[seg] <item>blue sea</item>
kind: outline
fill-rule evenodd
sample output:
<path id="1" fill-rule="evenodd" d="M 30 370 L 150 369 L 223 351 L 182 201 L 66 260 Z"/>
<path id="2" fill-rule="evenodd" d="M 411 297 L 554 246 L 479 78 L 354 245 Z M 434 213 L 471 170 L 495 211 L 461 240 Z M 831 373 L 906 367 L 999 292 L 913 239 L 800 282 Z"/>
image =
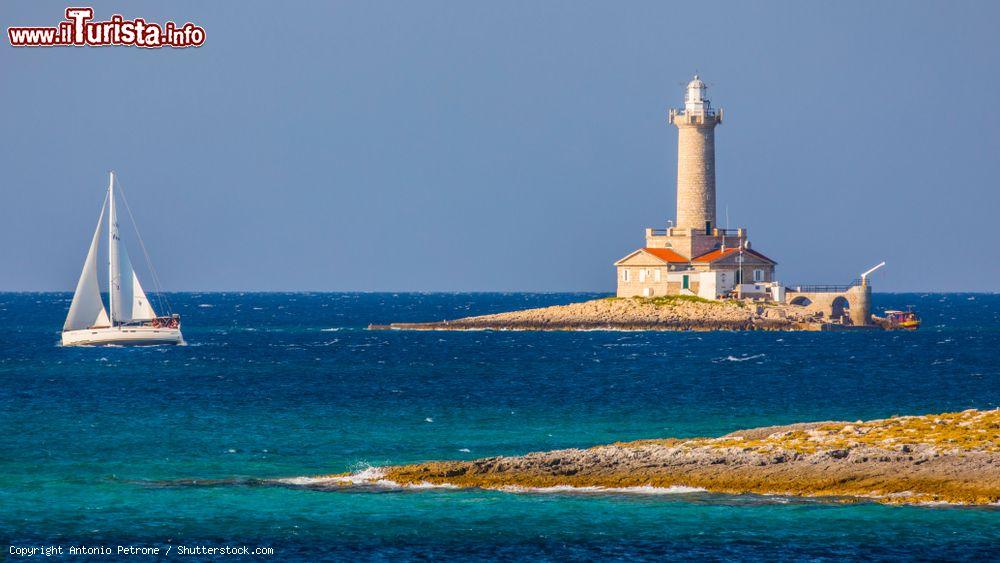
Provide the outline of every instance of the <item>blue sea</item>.
<path id="1" fill-rule="evenodd" d="M 714 436 L 742 428 L 815 420 L 850 420 L 1000 406 L 1000 296 L 989 294 L 876 294 L 875 310 L 913 305 L 925 321 L 918 332 L 838 333 L 727 332 L 703 333 L 601 332 L 410 332 L 365 330 L 369 323 L 434 320 L 573 302 L 598 295 L 530 294 L 181 293 L 167 296 L 182 318 L 187 346 L 139 348 L 61 348 L 58 336 L 71 296 L 62 293 L 0 293 L 0 542 L 4 557 L 19 559 L 14 547 L 160 547 L 161 559 L 281 561 L 475 559 L 590 560 L 596 559 L 977 560 L 1000 558 L 1000 508 L 847 504 L 818 499 L 700 493 L 659 494 L 551 494 L 464 490 L 356 489 L 338 492 L 275 484 L 271 479 L 363 470 L 370 466 L 438 459 L 465 459 L 657 437 Z M 248 547 L 251 556 L 176 555 L 198 547 Z"/>

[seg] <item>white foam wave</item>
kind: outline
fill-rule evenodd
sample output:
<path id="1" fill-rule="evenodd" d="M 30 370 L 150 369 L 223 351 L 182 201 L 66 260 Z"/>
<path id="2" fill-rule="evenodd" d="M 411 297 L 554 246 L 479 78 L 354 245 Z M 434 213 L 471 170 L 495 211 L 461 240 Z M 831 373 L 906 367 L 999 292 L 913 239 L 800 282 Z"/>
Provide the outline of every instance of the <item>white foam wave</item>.
<path id="1" fill-rule="evenodd" d="M 641 486 L 615 487 L 585 486 L 581 487 L 568 485 L 555 485 L 557 486 L 541 487 L 506 486 L 496 489 L 505 492 L 523 494 L 621 494 L 656 495 L 685 494 L 707 492 L 704 488 L 674 485 L 667 487 L 657 487 L 649 485 Z"/>
<path id="2" fill-rule="evenodd" d="M 402 488 L 413 489 L 457 489 L 460 488 L 456 485 L 446 483 L 442 484 L 430 483 L 426 481 L 402 486 Z M 396 486 L 400 486 L 397 483 Z"/>
<path id="3" fill-rule="evenodd" d="M 424 481 L 405 485 L 385 478 L 385 471 L 380 467 L 370 466 L 348 475 L 330 476 L 304 476 L 276 479 L 271 482 L 285 485 L 307 487 L 373 487 L 389 489 L 408 489 L 417 490 L 440 489 L 460 489 L 458 485 L 447 483 L 432 483 Z M 658 495 L 687 494 L 707 492 L 704 488 L 677 485 L 658 487 L 650 485 L 622 487 L 583 486 L 561 485 L 542 487 L 529 487 L 510 485 L 492 489 L 504 492 L 518 494 L 613 494 Z"/>
<path id="4" fill-rule="evenodd" d="M 353 486 L 360 487 L 365 486 L 392 489 L 456 489 L 460 487 L 452 484 L 438 484 L 425 482 L 403 485 L 384 478 L 384 469 L 372 466 L 348 475 L 336 476 L 325 476 L 313 477 L 305 476 L 277 479 L 272 481 L 285 485 L 309 487 L 325 487 L 334 486 L 349 487 Z"/>
<path id="5" fill-rule="evenodd" d="M 745 361 L 761 358 L 767 354 L 761 353 L 751 356 L 737 357 L 730 355 L 718 361 L 744 362 Z"/>
<path id="6" fill-rule="evenodd" d="M 282 484 L 300 486 L 348 485 L 354 485 L 375 484 L 383 479 L 384 471 L 376 467 L 372 466 L 345 476 L 303 476 L 275 479 L 272 481 Z M 385 483 L 391 483 L 389 480 Z"/>

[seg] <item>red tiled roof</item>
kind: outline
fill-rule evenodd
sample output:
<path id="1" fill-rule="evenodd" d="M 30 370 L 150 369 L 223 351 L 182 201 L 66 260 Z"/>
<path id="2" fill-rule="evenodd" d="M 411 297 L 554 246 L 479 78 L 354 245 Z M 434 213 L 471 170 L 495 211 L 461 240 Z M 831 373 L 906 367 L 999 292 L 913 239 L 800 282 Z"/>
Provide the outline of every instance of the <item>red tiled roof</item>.
<path id="1" fill-rule="evenodd" d="M 706 263 L 710 263 L 731 255 L 740 251 L 740 247 L 731 247 L 724 250 L 720 249 L 714 250 L 693 259 L 692 262 Z M 751 249 L 743 249 L 746 253 L 750 254 L 776 265 L 776 262 L 762 254 Z"/>
<path id="2" fill-rule="evenodd" d="M 643 248 L 642 250 L 668 263 L 687 263 L 690 261 L 671 249 L 661 248 Z"/>

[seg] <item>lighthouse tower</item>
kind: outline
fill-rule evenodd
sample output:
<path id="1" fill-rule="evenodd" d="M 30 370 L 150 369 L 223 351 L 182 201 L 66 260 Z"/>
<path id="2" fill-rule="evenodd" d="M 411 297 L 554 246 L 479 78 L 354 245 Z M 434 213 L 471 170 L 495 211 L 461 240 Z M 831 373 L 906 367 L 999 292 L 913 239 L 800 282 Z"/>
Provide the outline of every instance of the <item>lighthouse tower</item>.
<path id="1" fill-rule="evenodd" d="M 687 86 L 684 110 L 670 109 L 668 120 L 678 128 L 677 210 L 676 215 L 676 227 L 710 235 L 716 226 L 716 194 L 714 129 L 722 120 L 722 109 L 714 110 L 706 96 L 707 86 L 696 74 Z"/>
<path id="2" fill-rule="evenodd" d="M 668 121 L 678 128 L 677 205 L 675 222 L 666 228 L 645 228 L 645 246 L 615 262 L 618 279 L 617 297 L 651 297 L 663 295 L 696 295 L 706 299 L 715 299 L 733 294 L 763 296 L 775 287 L 775 261 L 751 248 L 747 230 L 741 227 L 730 229 L 727 225 L 720 229 L 716 223 L 715 128 L 722 120 L 722 109 L 713 109 L 706 95 L 706 84 L 696 75 L 687 85 L 683 109 L 670 109 Z"/>
<path id="3" fill-rule="evenodd" d="M 743 229 L 718 228 L 716 217 L 715 136 L 715 127 L 722 122 L 723 113 L 721 109 L 713 108 L 706 94 L 707 86 L 696 74 L 686 87 L 684 109 L 670 109 L 668 121 L 678 128 L 678 141 L 676 219 L 671 227 L 662 232 L 656 229 L 647 229 L 647 247 L 658 248 L 671 248 L 689 260 L 718 248 L 738 248 L 746 243 L 747 231 Z"/>

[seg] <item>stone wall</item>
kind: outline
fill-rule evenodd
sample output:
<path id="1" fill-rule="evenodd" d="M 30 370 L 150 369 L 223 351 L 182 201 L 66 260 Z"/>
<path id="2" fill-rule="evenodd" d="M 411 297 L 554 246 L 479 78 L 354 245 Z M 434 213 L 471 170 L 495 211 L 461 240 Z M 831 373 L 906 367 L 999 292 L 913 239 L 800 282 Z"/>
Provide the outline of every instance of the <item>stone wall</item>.
<path id="1" fill-rule="evenodd" d="M 743 252 L 742 268 L 738 254 L 733 254 L 710 264 L 696 264 L 696 268 L 701 269 L 705 269 L 722 270 L 733 273 L 735 280 L 735 271 L 742 269 L 742 279 L 742 283 L 767 282 L 775 281 L 775 266 L 772 264 L 748 252 Z M 759 280 L 754 280 L 754 270 L 758 269 L 763 271 L 763 278 Z"/>
<path id="2" fill-rule="evenodd" d="M 719 121 L 715 115 L 697 116 L 679 115 L 673 120 L 678 129 L 677 221 L 676 227 L 684 228 L 701 229 L 703 233 L 707 222 L 710 222 L 712 227 L 716 227 L 716 191 L 714 130 Z"/>
<path id="3" fill-rule="evenodd" d="M 676 271 L 661 262 L 659 266 L 641 265 L 644 260 L 637 260 L 638 256 L 624 264 L 617 266 L 617 286 L 616 297 L 654 297 L 668 295 L 676 295 L 685 293 L 698 294 L 701 284 L 702 272 L 691 270 Z M 688 287 L 686 292 L 683 287 L 683 278 L 686 274 L 688 278 Z M 623 272 L 628 272 L 627 280 Z M 659 271 L 659 279 L 656 278 Z"/>
<path id="4" fill-rule="evenodd" d="M 702 255 L 718 248 L 725 242 L 726 247 L 738 247 L 747 236 L 745 230 L 741 230 L 739 235 L 725 234 L 723 230 L 714 229 L 712 235 L 706 235 L 703 224 L 700 229 L 684 228 L 674 228 L 666 229 L 667 235 L 650 228 L 646 229 L 645 239 L 647 248 L 668 248 L 689 259 Z"/>
<path id="5" fill-rule="evenodd" d="M 662 296 L 670 293 L 668 278 L 668 266 L 653 258 L 641 254 L 624 265 L 618 266 L 616 270 L 618 278 L 616 296 L 621 297 L 652 296 Z M 655 261 L 657 264 L 642 264 L 647 261 Z M 623 274 L 628 271 L 628 280 Z M 657 281 L 657 272 L 659 272 L 659 281 Z M 644 261 L 638 257 L 645 257 Z"/>
<path id="6" fill-rule="evenodd" d="M 795 291 L 795 288 L 788 288 L 785 295 L 785 303 L 802 306 L 806 312 L 819 312 L 823 314 L 824 318 L 831 319 L 839 313 L 849 313 L 852 325 L 871 325 L 871 287 L 867 285 L 858 285 L 841 292 L 811 292 Z M 808 304 L 802 304 L 807 300 Z"/>

